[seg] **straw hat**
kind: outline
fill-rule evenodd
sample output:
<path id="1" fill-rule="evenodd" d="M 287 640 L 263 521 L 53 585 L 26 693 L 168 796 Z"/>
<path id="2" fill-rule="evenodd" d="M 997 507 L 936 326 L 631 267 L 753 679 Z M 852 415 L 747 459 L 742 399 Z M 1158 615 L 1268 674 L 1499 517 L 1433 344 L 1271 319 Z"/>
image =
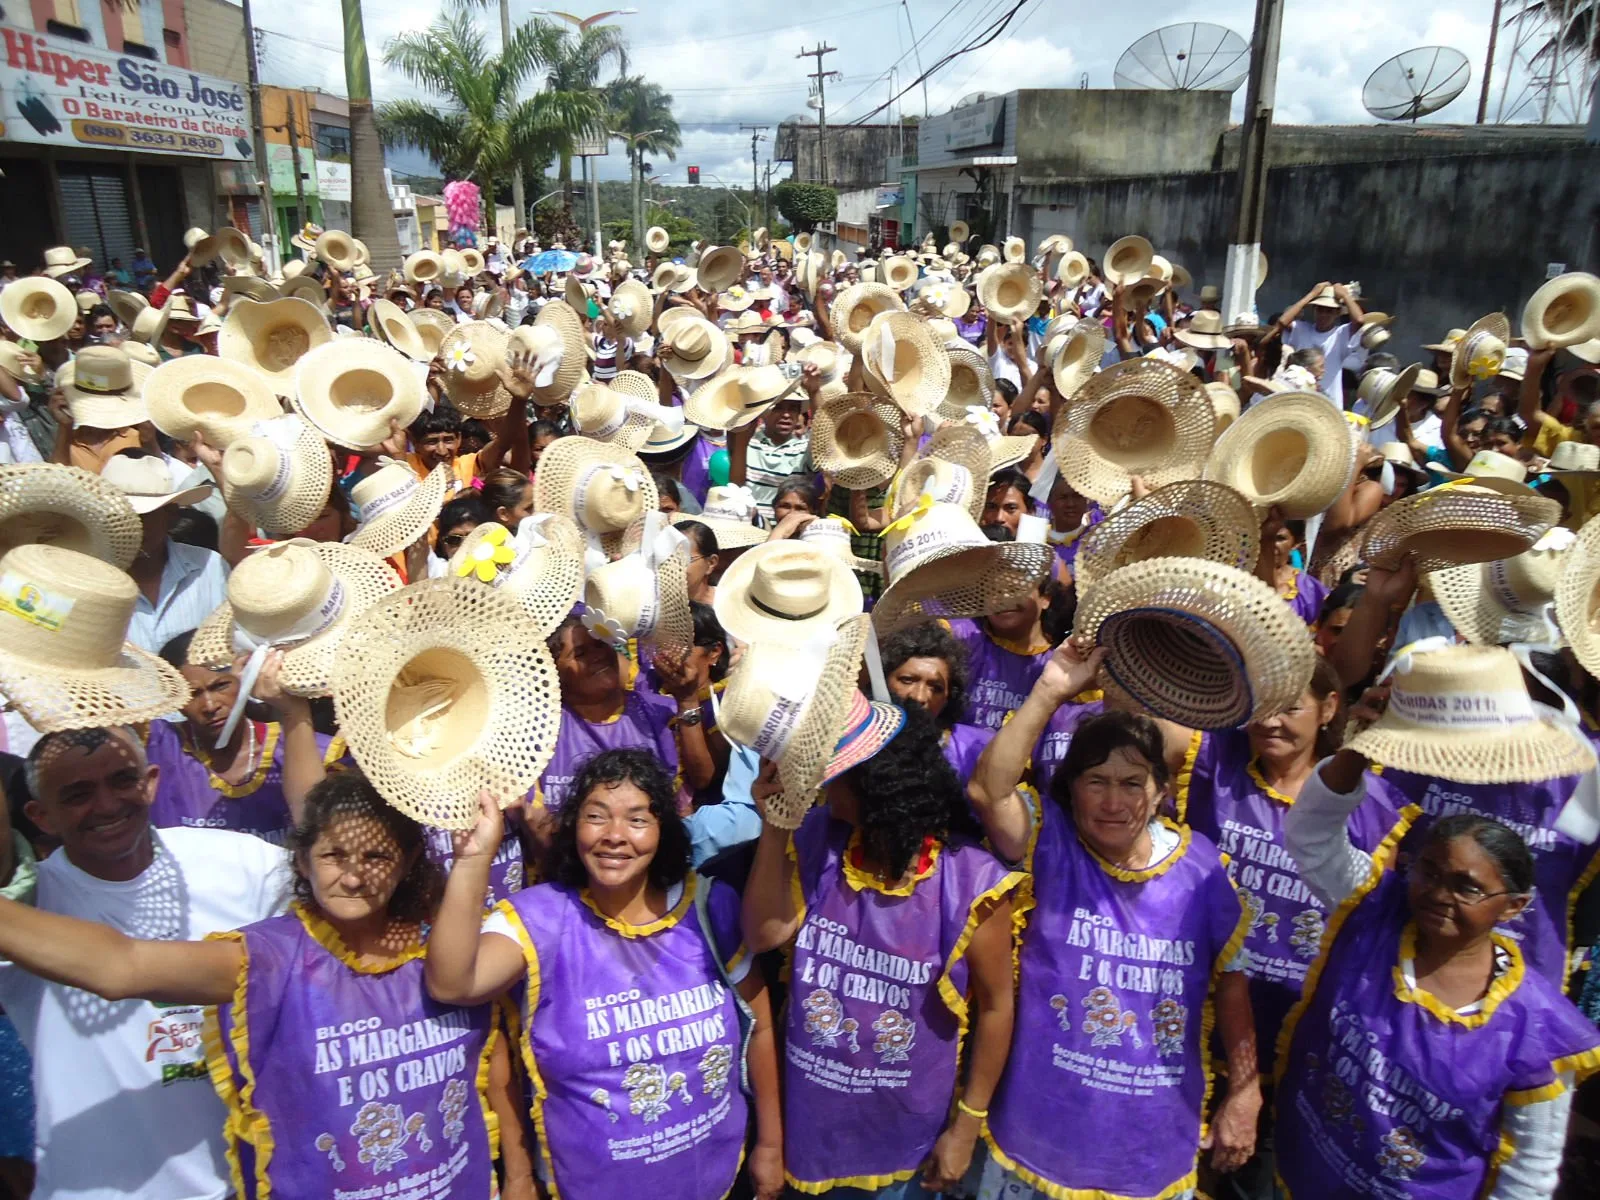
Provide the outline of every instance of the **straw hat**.
<path id="1" fill-rule="evenodd" d="M 148 417 L 158 430 L 179 441 L 190 441 L 199 432 L 212 447 L 224 450 L 233 440 L 247 433 L 254 422 L 281 417 L 283 408 L 265 376 L 239 363 L 211 355 L 189 355 L 166 362 L 150 372 L 141 391 Z"/>
<path id="2" fill-rule="evenodd" d="M 436 282 L 442 275 L 444 263 L 440 255 L 432 250 L 423 249 L 411 254 L 404 261 L 404 275 L 408 281 L 415 284 Z"/>
<path id="3" fill-rule="evenodd" d="M 268 302 L 281 298 L 279 290 L 264 280 L 253 275 L 239 274 L 225 277 L 222 282 L 222 289 L 224 294 L 231 297 L 243 297 L 260 302 Z M 147 306 L 147 301 L 133 310 L 133 315 L 137 315 L 138 311 Z M 125 296 L 138 295 L 133 293 L 118 293 Z M 132 324 L 129 320 L 124 319 L 124 324 Z M 144 296 L 138 296 L 139 300 L 144 301 Z"/>
<path id="4" fill-rule="evenodd" d="M 350 500 L 359 526 L 345 539 L 348 543 L 386 558 L 402 552 L 426 534 L 432 526 L 450 492 L 452 477 L 448 465 L 441 463 L 420 480 L 409 463 L 384 458 L 377 469 L 362 478 L 351 487 Z"/>
<path id="5" fill-rule="evenodd" d="M 1463 783 L 1535 782 L 1584 773 L 1595 767 L 1595 754 L 1586 738 L 1552 718 L 1540 715 L 1529 698 L 1518 659 L 1508 650 L 1499 647 L 1450 645 L 1439 639 L 1403 649 L 1395 657 L 1388 706 L 1377 721 L 1347 740 L 1348 747 L 1387 767 Z"/>
<path id="6" fill-rule="evenodd" d="M 724 553 L 760 544 L 767 540 L 769 531 L 753 523 L 758 511 L 754 495 L 745 487 L 736 484 L 710 487 L 700 514 L 677 513 L 671 518 L 674 524 L 693 521 L 707 526 L 715 534 L 719 550 Z"/>
<path id="7" fill-rule="evenodd" d="M 841 621 L 862 611 L 863 593 L 851 566 L 838 555 L 795 538 L 762 543 L 739 556 L 725 571 L 719 583 L 713 605 L 720 622 L 728 634 L 749 645 L 769 641 L 793 642 L 811 637 L 820 629 L 832 629 Z"/>
<path id="8" fill-rule="evenodd" d="M 373 339 L 342 339 L 317 347 L 300 359 L 295 368 L 294 408 L 328 441 L 352 450 L 373 450 L 391 436 L 391 425 L 408 428 L 422 410 L 427 393 L 409 361 L 393 349 Z"/>
<path id="9" fill-rule="evenodd" d="M 993 399 L 995 388 L 993 376 L 986 358 L 970 346 L 947 343 L 944 349 L 949 362 L 950 377 L 945 396 L 935 408 L 934 414 L 945 420 L 964 420 L 967 408 L 972 406 L 987 408 Z"/>
<path id="10" fill-rule="evenodd" d="M 878 313 L 905 311 L 905 303 L 895 290 L 882 284 L 862 282 L 845 288 L 835 298 L 830 313 L 830 325 L 839 343 L 852 353 L 860 353 L 862 336 Z"/>
<path id="11" fill-rule="evenodd" d="M 886 259 L 883 263 L 882 274 L 884 284 L 897 291 L 902 292 L 914 285 L 919 277 L 918 266 L 913 259 L 897 254 Z"/>
<path id="12" fill-rule="evenodd" d="M 1174 332 L 1174 337 L 1185 345 L 1202 350 L 1227 349 L 1232 342 L 1225 334 L 1222 318 L 1217 311 L 1202 309 L 1193 314 L 1187 326 L 1178 328 Z"/>
<path id="13" fill-rule="evenodd" d="M 8 327 L 21 337 L 40 344 L 64 337 L 78 317 L 78 310 L 72 293 L 55 279 L 29 276 L 14 280 L 0 292 L 0 316 Z"/>
<path id="14" fill-rule="evenodd" d="M 1006 238 L 1002 244 L 1002 260 L 1007 263 L 1020 264 L 1027 262 L 1027 250 L 1026 243 L 1021 237 L 1011 236 Z"/>
<path id="15" fill-rule="evenodd" d="M 1377 428 L 1391 421 L 1413 388 L 1421 369 L 1420 364 L 1413 364 L 1397 372 L 1379 368 L 1363 372 L 1357 397 L 1367 405 L 1367 421 L 1370 428 Z"/>
<path id="16" fill-rule="evenodd" d="M 1474 564 L 1514 557 L 1530 549 L 1561 516 L 1560 503 L 1525 490 L 1520 496 L 1492 490 L 1466 481 L 1458 481 L 1398 500 L 1384 508 L 1368 523 L 1361 555 L 1364 562 L 1388 569 L 1396 568 L 1408 552 L 1416 557 L 1419 571 L 1437 571 L 1453 565 Z"/>
<path id="17" fill-rule="evenodd" d="M 461 282 L 466 274 L 466 263 L 460 252 L 453 248 L 448 248 L 440 253 L 441 267 L 441 278 L 445 281 Z"/>
<path id="18" fill-rule="evenodd" d="M 472 303 L 472 314 L 475 320 L 489 320 L 500 317 L 504 310 L 504 299 L 499 290 L 493 291 L 479 291 L 474 295 Z"/>
<path id="19" fill-rule="evenodd" d="M 1091 265 L 1087 257 L 1080 252 L 1073 250 L 1064 254 L 1056 268 L 1056 278 L 1070 288 L 1076 288 L 1088 278 L 1091 270 Z"/>
<path id="20" fill-rule="evenodd" d="M 931 277 L 922 282 L 911 295 L 911 306 L 914 311 L 931 318 L 943 317 L 953 321 L 965 315 L 969 310 L 972 298 L 963 286 L 945 278 Z"/>
<path id="21" fill-rule="evenodd" d="M 1452 354 L 1466 334 L 1466 330 L 1461 328 L 1451 328 L 1440 342 L 1422 345 L 1425 350 Z"/>
<path id="22" fill-rule="evenodd" d="M 648 251 L 658 255 L 666 252 L 670 247 L 670 236 L 664 228 L 659 226 L 651 226 L 645 233 L 645 244 Z"/>
<path id="23" fill-rule="evenodd" d="M 1090 319 L 1076 321 L 1058 342 L 1051 364 L 1054 388 L 1063 401 L 1073 400 L 1085 385 L 1098 371 L 1105 352 L 1106 334 L 1103 326 L 1097 321 Z"/>
<path id="24" fill-rule="evenodd" d="M 652 477 L 636 455 L 619 447 L 584 437 L 557 438 L 543 453 L 534 480 L 534 507 L 537 512 L 551 512 L 573 521 L 587 536 L 597 541 L 608 556 L 619 551 L 623 533 L 642 516 L 659 508 L 659 496 Z"/>
<path id="25" fill-rule="evenodd" d="M 619 387 L 590 380 L 576 390 L 571 397 L 570 406 L 574 427 L 581 434 L 622 448 L 635 454 L 649 441 L 656 426 L 663 425 L 681 430 L 685 423 L 682 409 L 660 405 L 653 382 L 635 372 L 628 372 L 629 378 Z"/>
<path id="26" fill-rule="evenodd" d="M 967 408 L 960 423 L 976 431 L 984 438 L 989 454 L 987 474 L 991 475 L 1025 460 L 1032 454 L 1040 439 L 1038 434 L 1001 435 L 999 419 L 992 409 L 974 405 Z"/>
<path id="27" fill-rule="evenodd" d="M 125 640 L 140 592 L 130 576 L 97 558 L 56 545 L 30 544 L 16 546 L 0 557 L 0 694 L 39 732 L 146 721 L 181 708 L 192 692 L 176 668 Z"/>
<path id="28" fill-rule="evenodd" d="M 839 486 L 853 490 L 869 490 L 880 486 L 895 475 L 904 445 L 901 429 L 902 411 L 893 404 L 865 393 L 849 393 L 820 403 L 814 416 L 810 434 L 811 457 L 816 468 L 831 475 Z"/>
<path id="29" fill-rule="evenodd" d="M 148 298 L 141 293 L 115 289 L 111 289 L 107 295 L 107 303 L 121 324 L 130 328 L 141 311 L 149 307 Z M 250 277 L 238 276 L 231 276 L 227 279 L 245 279 Z M 224 288 L 227 289 L 228 280 L 224 280 Z"/>
<path id="30" fill-rule="evenodd" d="M 1556 595 L 1556 614 L 1559 626 L 1581 665 L 1592 675 L 1600 675 L 1600 523 L 1588 522 L 1578 533 L 1577 539 L 1569 551 L 1558 583 Z"/>
<path id="31" fill-rule="evenodd" d="M 1155 715 L 1197 729 L 1231 729 L 1294 706 L 1310 682 L 1316 656 L 1308 628 L 1268 583 L 1231 566 L 1195 558 L 1166 557 L 1135 562 L 1110 572 L 1081 594 L 1073 632 L 1109 649 L 1104 668 L 1114 681 Z"/>
<path id="32" fill-rule="evenodd" d="M 694 288 L 696 280 L 695 272 L 677 263 L 668 261 L 660 263 L 651 276 L 650 290 L 655 293 L 666 291 L 681 294 Z"/>
<path id="33" fill-rule="evenodd" d="M 513 597 L 466 579 L 449 577 L 422 581 L 382 599 L 349 623 L 331 682 L 340 729 L 363 773 L 391 805 L 417 820 L 440 829 L 470 829 L 478 817 L 478 792 L 488 788 L 503 805 L 521 800 L 535 784 L 553 752 L 561 718 L 557 671 L 538 628 Z"/>
<path id="34" fill-rule="evenodd" d="M 118 346 L 87 346 L 56 371 L 56 385 L 64 394 L 74 425 L 107 430 L 121 429 L 144 423 L 149 419 L 140 391 L 152 370 L 142 363 L 136 363 Z"/>
<path id="35" fill-rule="evenodd" d="M 73 248 L 68 246 L 46 248 L 43 258 L 45 274 L 53 279 L 76 274 L 91 263 L 92 259 L 86 256 L 82 256 Z"/>
<path id="36" fill-rule="evenodd" d="M 1493 313 L 1481 318 L 1470 327 L 1452 352 L 1450 375 L 1451 384 L 1456 387 L 1465 387 L 1477 380 L 1488 379 L 1499 373 L 1504 361 L 1510 337 L 1509 322 L 1503 314 Z"/>
<path id="37" fill-rule="evenodd" d="M 584 592 L 584 536 L 572 520 L 549 513 L 537 513 L 523 519 L 515 533 L 497 522 L 487 522 L 473 529 L 450 559 L 449 574 L 482 582 L 514 598 L 539 628 L 541 638 L 562 623 Z"/>
<path id="38" fill-rule="evenodd" d="M 1327 398 L 1316 393 L 1288 391 L 1267 396 L 1230 425 L 1217 440 L 1203 471 L 1205 478 L 1228 484 L 1261 510 L 1277 504 L 1290 519 L 1302 519 L 1324 511 L 1348 487 L 1355 465 L 1353 435 L 1342 414 Z"/>
<path id="39" fill-rule="evenodd" d="M 942 426 L 929 439 L 919 456 L 895 480 L 889 505 L 894 517 L 902 516 L 914 506 L 925 491 L 936 502 L 963 506 L 975 522 L 980 520 L 986 501 L 986 485 L 991 469 L 991 453 L 987 440 L 975 427 L 963 421 Z"/>
<path id="40" fill-rule="evenodd" d="M 513 398 L 500 379 L 499 370 L 505 363 L 510 334 L 504 327 L 484 320 L 459 323 L 443 341 L 438 356 L 444 365 L 443 382 L 447 397 L 452 405 L 467 416 L 488 419 L 504 416 Z"/>
<path id="41" fill-rule="evenodd" d="M 220 470 L 222 491 L 228 509 L 273 537 L 287 537 L 301 532 L 320 515 L 329 498 L 333 481 L 330 453 L 319 435 L 298 416 L 282 415 L 260 421 L 235 436 L 224 454 Z"/>
<path id="42" fill-rule="evenodd" d="M 470 277 L 474 277 L 480 274 L 485 270 L 486 264 L 483 254 L 476 247 L 462 247 L 459 252 L 464 268 L 464 274 Z"/>
<path id="43" fill-rule="evenodd" d="M 1135 319 L 1143 316 L 1149 309 L 1151 305 L 1166 289 L 1166 285 L 1154 277 L 1148 277 L 1123 287 L 1120 298 L 1121 306 Z"/>
<path id="44" fill-rule="evenodd" d="M 226 601 L 200 624 L 190 645 L 190 663 L 231 661 L 236 653 L 266 647 L 285 651 L 280 679 L 289 694 L 312 697 L 329 695 L 329 678 L 339 654 L 342 636 L 352 618 L 401 586 L 400 578 L 387 563 L 371 552 L 337 542 L 318 542 L 297 538 L 263 547 L 240 561 L 229 576 Z"/>
<path id="45" fill-rule="evenodd" d="M 717 297 L 717 307 L 719 311 L 743 314 L 754 304 L 757 297 L 756 292 L 746 288 L 736 282 L 729 287 Z"/>
<path id="46" fill-rule="evenodd" d="M 1217 423 L 1218 437 L 1230 427 L 1240 414 L 1241 402 L 1237 392 L 1227 384 L 1219 381 L 1216 381 L 1203 385 L 1207 395 L 1211 400 Z"/>
<path id="47" fill-rule="evenodd" d="M 1448 384 L 1441 384 L 1437 374 L 1432 369 L 1424 367 L 1418 373 L 1417 378 L 1412 387 L 1412 391 L 1437 398 L 1447 395 L 1450 390 Z"/>
<path id="48" fill-rule="evenodd" d="M 291 245 L 308 253 L 312 252 L 315 247 L 316 240 L 323 232 L 323 228 L 315 223 L 307 222 L 300 231 L 290 236 Z"/>
<path id="49" fill-rule="evenodd" d="M 445 337 L 455 328 L 456 322 L 447 314 L 439 310 L 419 308 L 406 312 L 406 316 L 417 329 L 426 350 L 430 351 L 430 358 L 436 357 Z"/>
<path id="50" fill-rule="evenodd" d="M 622 651 L 632 639 L 672 658 L 686 653 L 693 646 L 693 622 L 687 588 L 688 539 L 668 524 L 645 539 L 642 548 L 590 570 L 583 587 L 583 624 L 594 637 Z M 658 522 L 661 514 L 650 514 Z"/>
<path id="51" fill-rule="evenodd" d="M 1471 459 L 1463 472 L 1454 472 L 1437 462 L 1430 462 L 1426 468 L 1444 480 L 1469 481 L 1477 487 L 1515 496 L 1527 496 L 1532 490 L 1525 484 L 1527 468 L 1519 459 L 1490 450 L 1480 450 Z"/>
<path id="52" fill-rule="evenodd" d="M 369 325 L 374 335 L 414 361 L 427 362 L 435 356 L 436 351 L 429 349 L 416 324 L 407 319 L 407 314 L 400 306 L 386 299 L 380 299 L 374 302 L 369 313 Z"/>
<path id="53" fill-rule="evenodd" d="M 125 494 L 97 475 L 78 468 L 48 463 L 0 465 L 0 556 L 23 544 L 44 543 L 92 556 L 125 571 L 137 557 L 142 541 L 142 524 Z"/>
<path id="54" fill-rule="evenodd" d="M 1246 499 L 1225 485 L 1203 480 L 1188 480 L 1161 487 L 1088 529 L 1083 535 L 1073 571 L 1080 590 L 1121 567 L 1137 562 L 1166 557 L 1202 559 L 1252 573 L 1260 551 L 1260 529 L 1254 510 Z"/>
<path id="55" fill-rule="evenodd" d="M 1153 245 L 1146 239 L 1137 235 L 1129 235 L 1118 240 L 1109 247 L 1102 260 L 1103 274 L 1107 281 L 1115 285 L 1129 285 L 1143 279 L 1149 274 L 1154 256 Z"/>
<path id="56" fill-rule="evenodd" d="M 1215 417 L 1208 397 L 1195 377 L 1165 362 L 1149 358 L 1130 359 L 1097 374 L 1085 384 L 1057 416 L 1052 435 L 1058 467 L 1071 486 L 1081 494 L 1105 504 L 1116 500 L 1128 491 L 1130 476 L 1141 475 L 1152 488 L 1199 476 L 1214 439 Z"/>
<path id="57" fill-rule="evenodd" d="M 80 315 L 87 317 L 94 307 L 101 303 L 101 299 L 96 292 L 87 289 L 76 293 L 75 299 Z"/>
<path id="58" fill-rule="evenodd" d="M 722 370 L 731 359 L 731 349 L 727 335 L 713 323 L 688 310 L 678 310 L 686 314 L 669 322 L 664 319 L 660 322 L 657 357 L 662 366 L 680 380 L 698 380 L 707 378 Z"/>
<path id="59" fill-rule="evenodd" d="M 985 243 L 980 248 L 975 258 L 975 263 L 980 270 L 1000 262 L 1001 260 L 999 248 L 990 243 Z"/>
<path id="60" fill-rule="evenodd" d="M 1585 342 L 1600 336 L 1600 278 L 1586 272 L 1572 272 L 1557 276 L 1540 287 L 1527 302 L 1522 315 L 1521 326 L 1524 339 L 1530 348 L 1561 348 Z"/>
<path id="61" fill-rule="evenodd" d="M 1505 645 L 1513 643 L 1554 644 L 1563 640 L 1555 622 L 1555 599 L 1576 533 L 1554 526 L 1527 552 L 1512 558 L 1446 568 L 1428 575 L 1428 586 L 1453 626 L 1469 643 L 1481 645 Z"/>
<path id="62" fill-rule="evenodd" d="M 769 248 L 776 258 L 788 262 L 794 262 L 794 249 L 792 243 L 785 239 L 780 239 L 771 243 Z"/>
<path id="63" fill-rule="evenodd" d="M 1574 441 L 1567 441 L 1558 444 L 1554 447 L 1546 464 L 1544 473 L 1558 478 L 1564 476 L 1586 477 L 1600 475 L 1600 446 L 1589 443 Z"/>
<path id="64" fill-rule="evenodd" d="M 8 377 L 17 382 L 42 383 L 43 377 L 38 369 L 30 362 L 24 364 L 23 357 L 27 352 L 23 351 L 18 343 L 0 338 L 0 368 Z"/>
<path id="65" fill-rule="evenodd" d="M 653 316 L 653 298 L 648 288 L 638 281 L 629 279 L 616 286 L 608 305 L 609 312 L 625 338 L 635 338 L 649 330 Z"/>
<path id="66" fill-rule="evenodd" d="M 353 270 L 357 263 L 357 253 L 353 238 L 347 232 L 340 230 L 327 230 L 315 239 L 312 250 L 313 255 L 337 271 L 346 272 Z"/>
<path id="67" fill-rule="evenodd" d="M 1036 587 L 1048 572 L 1055 553 L 1047 544 L 1027 542 L 994 543 L 985 536 L 968 509 L 955 504 L 937 502 L 925 491 L 902 516 L 889 524 L 882 533 L 888 585 L 874 609 L 873 621 L 882 634 L 920 620 L 960 617 L 980 617 L 1016 603 Z"/>
<path id="68" fill-rule="evenodd" d="M 1394 468 L 1401 469 L 1420 479 L 1427 479 L 1427 474 L 1418 464 L 1408 444 L 1396 441 L 1383 443 L 1376 448 L 1383 462 Z"/>
<path id="69" fill-rule="evenodd" d="M 798 389 L 800 376 L 790 368 L 762 365 L 731 367 L 690 394 L 684 401 L 683 412 L 686 419 L 701 428 L 722 430 L 739 428 L 762 416 L 766 410 Z"/>
<path id="70" fill-rule="evenodd" d="M 714 293 L 725 291 L 743 276 L 745 265 L 744 255 L 735 247 L 711 247 L 702 251 L 696 269 L 698 287 L 704 291 Z"/>
<path id="71" fill-rule="evenodd" d="M 950 382 L 950 361 L 942 344 L 924 320 L 905 312 L 885 312 L 876 316 L 863 334 L 860 351 L 866 380 L 873 390 L 886 396 L 912 416 L 928 415 L 946 396 Z"/>
<path id="72" fill-rule="evenodd" d="M 267 376 L 278 395 L 288 395 L 292 391 L 297 363 L 310 351 L 333 342 L 333 334 L 324 315 L 316 306 L 302 299 L 288 297 L 264 304 L 241 298 L 230 307 L 218 337 L 218 355 L 249 367 Z"/>
<path id="73" fill-rule="evenodd" d="M 957 219 L 949 224 L 948 235 L 951 241 L 957 243 L 965 243 L 970 236 L 970 227 L 966 221 Z"/>
<path id="74" fill-rule="evenodd" d="M 1024 320 L 1033 316 L 1042 297 L 1042 282 L 1037 272 L 1028 264 L 1017 262 L 1007 262 L 986 268 L 977 278 L 977 297 L 992 319 L 1003 323 Z"/>
<path id="75" fill-rule="evenodd" d="M 101 479 L 121 492 L 137 514 L 144 515 L 167 506 L 187 507 L 202 501 L 212 492 L 213 484 L 206 482 L 182 490 L 174 486 L 170 471 L 163 459 L 150 455 L 135 457 L 119 454 L 108 460 L 100 473 Z"/>

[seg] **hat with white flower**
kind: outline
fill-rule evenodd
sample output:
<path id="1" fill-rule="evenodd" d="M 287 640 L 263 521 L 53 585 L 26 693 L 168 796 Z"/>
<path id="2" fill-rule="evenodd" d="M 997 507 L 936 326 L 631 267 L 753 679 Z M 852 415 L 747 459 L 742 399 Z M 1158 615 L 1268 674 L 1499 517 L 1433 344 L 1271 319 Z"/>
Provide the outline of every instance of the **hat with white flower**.
<path id="1" fill-rule="evenodd" d="M 510 334 L 503 326 L 486 321 L 471 321 L 460 324 L 444 339 L 438 355 L 444 367 L 443 382 L 446 395 L 452 405 L 466 416 L 489 419 L 503 416 L 510 407 L 511 395 L 500 380 L 499 369 L 504 365 Z"/>
<path id="2" fill-rule="evenodd" d="M 719 551 L 727 552 L 759 544 L 768 540 L 768 531 L 753 523 L 759 510 L 754 495 L 747 487 L 732 484 L 711 487 L 699 514 L 677 513 L 672 518 L 674 525 L 690 521 L 702 524 L 711 529 L 717 540 Z"/>
<path id="3" fill-rule="evenodd" d="M 990 454 L 989 475 L 1026 460 L 1040 441 L 1039 435 L 1031 432 L 1023 435 L 1001 434 L 998 417 L 990 407 L 973 405 L 967 408 L 961 419 L 961 423 L 975 430 L 985 439 Z"/>
<path id="4" fill-rule="evenodd" d="M 583 623 L 593 636 L 621 649 L 631 638 L 670 656 L 685 654 L 693 643 L 693 624 L 687 587 L 687 569 L 690 552 L 688 539 L 664 519 L 664 514 L 652 511 L 643 517 L 639 549 L 590 570 L 583 588 Z"/>
<path id="5" fill-rule="evenodd" d="M 534 513 L 520 521 L 514 533 L 499 522 L 487 522 L 474 528 L 451 557 L 448 571 L 457 577 L 476 580 L 514 596 L 545 636 L 559 625 L 582 595 L 584 580 L 584 537 L 572 520 L 554 513 Z"/>
<path id="6" fill-rule="evenodd" d="M 572 520 L 585 536 L 591 548 L 598 548 L 607 559 L 620 553 L 623 534 L 638 518 L 659 508 L 658 490 L 649 472 L 636 455 L 618 446 L 584 437 L 560 437 L 542 453 L 534 481 L 534 511 L 555 513 Z"/>
<path id="7" fill-rule="evenodd" d="M 650 329 L 655 301 L 648 288 L 640 282 L 629 278 L 616 285 L 607 306 L 609 312 L 624 338 L 636 338 Z"/>

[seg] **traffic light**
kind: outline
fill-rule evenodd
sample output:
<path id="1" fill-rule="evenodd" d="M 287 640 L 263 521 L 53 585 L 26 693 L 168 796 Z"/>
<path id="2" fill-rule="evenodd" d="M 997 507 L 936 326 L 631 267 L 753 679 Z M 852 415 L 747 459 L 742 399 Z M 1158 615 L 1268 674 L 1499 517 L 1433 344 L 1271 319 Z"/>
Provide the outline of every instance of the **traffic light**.
<path id="1" fill-rule="evenodd" d="M 694 164 L 687 167 L 689 185 L 698 186 L 700 181 L 700 168 Z"/>

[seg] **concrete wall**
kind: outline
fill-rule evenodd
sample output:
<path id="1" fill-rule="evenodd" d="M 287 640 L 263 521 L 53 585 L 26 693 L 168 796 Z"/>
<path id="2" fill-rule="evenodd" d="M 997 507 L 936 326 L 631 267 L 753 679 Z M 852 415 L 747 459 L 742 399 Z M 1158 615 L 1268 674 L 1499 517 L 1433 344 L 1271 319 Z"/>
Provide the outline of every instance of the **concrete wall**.
<path id="1" fill-rule="evenodd" d="M 1504 310 L 1516 320 L 1526 299 L 1545 278 L 1546 263 L 1563 263 L 1568 270 L 1600 268 L 1600 148 L 1580 144 L 1510 153 L 1277 167 L 1269 172 L 1264 242 L 1271 273 L 1257 300 L 1263 318 L 1284 308 L 1320 281 L 1361 281 L 1367 307 L 1398 314 L 1392 345 L 1403 361 L 1423 357 L 1417 347 L 1490 311 Z M 1126 233 L 1144 234 L 1165 255 L 1189 269 L 1197 284 L 1221 284 L 1227 238 L 1235 213 L 1235 176 L 1227 171 L 1184 175 L 1096 180 L 1051 187 L 1024 187 L 1018 197 L 1019 231 L 1033 245 L 1052 232 L 1064 232 L 1096 260 L 1111 242 Z"/>
<path id="2" fill-rule="evenodd" d="M 892 124 L 830 127 L 828 133 L 828 183 L 837 189 L 844 190 L 876 186 L 884 181 L 888 157 L 898 154 L 902 143 L 900 131 Z M 773 160 L 792 163 L 792 178 L 799 181 L 820 181 L 818 126 L 785 124 L 779 126 L 773 152 Z M 915 147 L 917 134 L 915 124 L 907 124 L 904 129 L 904 145 Z"/>
<path id="3" fill-rule="evenodd" d="M 184 11 L 187 28 L 187 47 L 188 65 L 199 72 L 243 83 L 249 81 L 241 8 L 221 0 L 184 0 Z"/>
<path id="4" fill-rule="evenodd" d="M 1015 151 L 1024 183 L 1048 183 L 1059 179 L 1156 174 L 1207 170 L 1217 167 L 1218 146 L 1228 121 L 1231 94 L 1205 91 L 1173 92 L 1134 90 L 1022 90 L 1015 93 L 1016 126 Z"/>

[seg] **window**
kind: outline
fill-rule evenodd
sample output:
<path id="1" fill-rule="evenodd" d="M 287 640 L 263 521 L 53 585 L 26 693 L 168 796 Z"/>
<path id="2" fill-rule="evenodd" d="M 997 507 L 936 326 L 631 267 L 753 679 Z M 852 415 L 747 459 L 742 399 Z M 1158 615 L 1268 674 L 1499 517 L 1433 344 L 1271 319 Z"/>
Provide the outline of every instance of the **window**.
<path id="1" fill-rule="evenodd" d="M 123 46 L 124 53 L 154 61 L 160 61 L 160 55 L 154 48 L 135 42 L 125 40 Z"/>
<path id="2" fill-rule="evenodd" d="M 164 29 L 163 36 L 166 45 L 176 48 L 180 46 L 182 41 L 182 36 L 178 31 L 171 29 Z"/>
<path id="3" fill-rule="evenodd" d="M 79 41 L 85 43 L 91 42 L 91 36 L 87 30 L 74 24 L 69 24 L 50 18 L 46 23 L 46 32 L 52 35 L 66 39 Z"/>
<path id="4" fill-rule="evenodd" d="M 348 128 L 318 124 L 314 124 L 313 129 L 317 157 L 331 161 L 348 161 L 350 156 L 350 134 Z"/>

